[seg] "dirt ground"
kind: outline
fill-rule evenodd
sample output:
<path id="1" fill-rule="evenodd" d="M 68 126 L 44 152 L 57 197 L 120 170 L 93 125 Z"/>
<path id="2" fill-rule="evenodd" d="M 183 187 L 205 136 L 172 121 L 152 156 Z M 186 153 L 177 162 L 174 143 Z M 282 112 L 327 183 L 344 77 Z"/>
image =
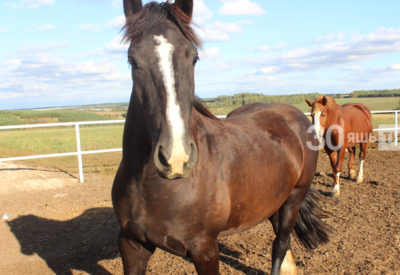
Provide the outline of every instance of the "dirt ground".
<path id="1" fill-rule="evenodd" d="M 122 274 L 122 265 L 117 246 L 116 238 L 118 229 L 113 213 L 110 198 L 110 191 L 113 178 L 109 176 L 101 176 L 97 173 L 85 174 L 86 182 L 82 184 L 72 176 L 58 171 L 25 167 L 13 164 L 0 163 L 0 274 Z M 365 181 L 360 184 L 342 177 L 341 194 L 338 199 L 322 195 L 321 205 L 333 214 L 325 221 L 332 227 L 331 242 L 311 252 L 307 251 L 294 241 L 293 250 L 299 274 L 400 274 L 400 193 L 398 184 L 400 183 L 400 151 L 379 151 L 375 148 L 368 151 L 365 167 Z M 265 222 L 252 229 L 243 233 L 219 239 L 221 257 L 220 268 L 221 274 L 268 274 L 271 266 L 271 251 L 273 232 L 269 222 Z M 183 259 L 157 249 L 148 266 L 148 274 L 194 274 L 195 270 L 189 259 Z M 323 193 L 331 189 L 331 171 L 326 154 L 321 154 L 316 175 L 312 186 Z"/>

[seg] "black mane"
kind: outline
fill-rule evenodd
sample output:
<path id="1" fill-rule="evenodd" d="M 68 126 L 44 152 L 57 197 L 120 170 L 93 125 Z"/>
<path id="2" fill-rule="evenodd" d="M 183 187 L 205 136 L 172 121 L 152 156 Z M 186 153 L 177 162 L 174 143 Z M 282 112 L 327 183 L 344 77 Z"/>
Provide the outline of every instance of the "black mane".
<path id="1" fill-rule="evenodd" d="M 128 18 L 124 27 L 122 29 L 125 30 L 123 41 L 130 41 L 133 43 L 138 40 L 145 31 L 161 23 L 166 20 L 170 20 L 176 24 L 184 36 L 196 46 L 201 48 L 201 43 L 191 26 L 191 18 L 173 4 L 165 2 L 160 4 L 155 2 L 151 2 L 146 4 L 141 11 Z"/>

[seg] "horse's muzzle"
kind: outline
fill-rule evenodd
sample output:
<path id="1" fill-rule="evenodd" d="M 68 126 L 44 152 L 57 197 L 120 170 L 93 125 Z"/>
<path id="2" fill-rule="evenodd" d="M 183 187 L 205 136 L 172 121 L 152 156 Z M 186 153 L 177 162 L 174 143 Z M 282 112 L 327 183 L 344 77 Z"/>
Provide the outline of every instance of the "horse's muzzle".
<path id="1" fill-rule="evenodd" d="M 166 147 L 159 143 L 157 145 L 154 151 L 154 163 L 161 176 L 162 176 L 168 179 L 174 179 L 178 178 L 187 177 L 190 175 L 192 169 L 197 162 L 198 154 L 197 147 L 193 140 L 190 140 L 188 143 L 189 153 L 186 153 L 186 150 L 182 150 L 179 154 L 173 154 L 173 156 L 165 149 Z"/>

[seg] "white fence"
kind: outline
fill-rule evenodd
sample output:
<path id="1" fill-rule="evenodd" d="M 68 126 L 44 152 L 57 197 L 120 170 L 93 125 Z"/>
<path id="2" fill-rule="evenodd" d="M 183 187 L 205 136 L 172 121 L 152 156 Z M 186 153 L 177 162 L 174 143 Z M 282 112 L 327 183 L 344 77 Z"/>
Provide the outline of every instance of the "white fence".
<path id="1" fill-rule="evenodd" d="M 83 183 L 84 181 L 82 155 L 90 154 L 105 153 L 114 152 L 118 152 L 122 151 L 122 148 L 106 149 L 85 151 L 81 151 L 80 125 L 110 124 L 123 123 L 126 121 L 122 120 L 108 120 L 106 121 L 75 122 L 65 123 L 58 123 L 36 124 L 27 125 L 5 126 L 0 126 L 0 130 L 28 129 L 29 128 L 56 127 L 68 127 L 75 126 L 76 136 L 77 151 L 64 153 L 50 154 L 27 156 L 18 157 L 0 158 L 0 162 L 11 161 L 27 160 L 32 159 L 47 158 L 67 156 L 77 156 L 78 160 L 79 170 L 79 174 L 80 182 Z M 398 143 L 398 134 L 400 129 L 398 126 L 398 114 L 400 110 L 390 110 L 386 111 L 372 111 L 371 114 L 377 114 L 394 113 L 395 117 L 395 128 L 379 128 L 373 130 L 375 131 L 394 131 L 394 143 L 397 147 Z M 310 115 L 310 113 L 305 113 L 306 115 Z M 224 116 L 218 116 L 222 118 L 226 116 Z"/>
<path id="2" fill-rule="evenodd" d="M 99 121 L 81 122 L 59 123 L 36 124 L 28 125 L 5 126 L 1 126 L 0 130 L 8 130 L 21 129 L 32 128 L 55 127 L 64 127 L 73 126 L 75 127 L 76 137 L 77 151 L 75 152 L 60 153 L 54 154 L 49 154 L 29 156 L 16 157 L 4 158 L 0 158 L 0 162 L 7 161 L 13 161 L 34 159 L 45 158 L 59 157 L 66 156 L 78 156 L 79 175 L 80 181 L 82 184 L 84 181 L 82 155 L 90 154 L 105 153 L 122 151 L 122 148 L 107 149 L 84 151 L 81 150 L 80 125 L 108 124 L 123 123 L 126 121 L 124 120 L 109 120 L 107 121 Z"/>

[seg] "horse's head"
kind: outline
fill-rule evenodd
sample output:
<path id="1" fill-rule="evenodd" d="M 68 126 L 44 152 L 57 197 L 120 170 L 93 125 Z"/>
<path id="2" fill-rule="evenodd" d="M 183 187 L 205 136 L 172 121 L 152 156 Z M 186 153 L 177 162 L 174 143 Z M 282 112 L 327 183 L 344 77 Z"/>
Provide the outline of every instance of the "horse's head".
<path id="1" fill-rule="evenodd" d="M 316 97 L 314 102 L 306 99 L 305 100 L 310 107 L 312 108 L 311 111 L 312 121 L 316 133 L 320 143 L 322 143 L 323 138 L 324 134 L 330 125 L 329 117 L 330 113 L 330 106 L 334 104 L 335 104 L 335 102 L 333 98 L 328 97 L 324 96 Z"/>
<path id="2" fill-rule="evenodd" d="M 190 26 L 193 6 L 193 1 L 181 0 L 176 0 L 174 4 L 166 3 L 160 4 L 153 2 L 143 6 L 141 0 L 124 0 L 124 9 L 127 21 L 125 28 L 126 32 L 125 36 L 130 42 L 128 53 L 128 60 L 132 67 L 132 77 L 134 82 L 133 93 L 133 98 L 143 113 L 146 125 L 152 138 L 152 157 L 155 165 L 162 176 L 171 179 L 188 176 L 197 159 L 197 147 L 190 134 L 190 122 L 192 106 L 194 99 L 194 66 L 198 59 L 198 55 L 196 45 L 200 45 Z"/>

